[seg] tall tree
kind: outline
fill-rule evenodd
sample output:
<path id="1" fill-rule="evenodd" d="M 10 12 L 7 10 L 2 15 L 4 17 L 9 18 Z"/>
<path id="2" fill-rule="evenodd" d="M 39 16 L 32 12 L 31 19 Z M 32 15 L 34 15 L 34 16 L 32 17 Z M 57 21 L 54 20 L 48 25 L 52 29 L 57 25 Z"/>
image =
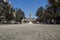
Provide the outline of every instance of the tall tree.
<path id="1" fill-rule="evenodd" d="M 13 16 L 12 9 L 13 11 L 13 9 L 10 4 L 7 3 L 6 6 L 7 8 L 5 10 L 5 17 L 7 22 L 10 22 L 12 20 Z"/>
<path id="2" fill-rule="evenodd" d="M 52 17 L 54 20 L 56 20 L 54 19 L 60 16 L 60 11 L 58 14 L 58 12 L 60 8 L 60 0 L 49 0 L 49 2 L 50 8 L 49 6 L 50 10 L 49 12 L 52 13 L 53 16 Z"/>
<path id="3" fill-rule="evenodd" d="M 21 24 L 22 19 L 26 17 L 25 16 L 24 12 L 20 9 L 18 9 L 16 15 L 16 21 L 19 21 Z"/>
<path id="4" fill-rule="evenodd" d="M 43 20 L 44 8 L 43 7 L 39 7 L 36 13 L 37 19 L 38 17 L 39 22 Z"/>
<path id="5" fill-rule="evenodd" d="M 60 6 L 60 0 L 49 0 L 49 3 L 54 6 Z"/>

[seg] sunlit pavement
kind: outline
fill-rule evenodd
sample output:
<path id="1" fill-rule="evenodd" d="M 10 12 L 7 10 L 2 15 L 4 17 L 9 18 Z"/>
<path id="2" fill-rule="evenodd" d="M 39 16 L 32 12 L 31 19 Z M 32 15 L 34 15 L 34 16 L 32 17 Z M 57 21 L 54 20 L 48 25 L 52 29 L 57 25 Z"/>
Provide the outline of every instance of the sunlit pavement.
<path id="1" fill-rule="evenodd" d="M 60 25 L 54 25 L 40 24 L 14 24 L 16 25 L 12 24 L 13 25 L 10 24 L 8 25 L 0 25 L 0 40 L 60 40 Z"/>

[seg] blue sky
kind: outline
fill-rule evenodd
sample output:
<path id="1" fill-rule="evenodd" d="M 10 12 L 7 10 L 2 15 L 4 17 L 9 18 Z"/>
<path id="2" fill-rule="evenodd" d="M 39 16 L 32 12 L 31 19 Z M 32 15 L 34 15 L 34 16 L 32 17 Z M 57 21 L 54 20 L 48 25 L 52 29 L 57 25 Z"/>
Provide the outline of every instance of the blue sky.
<path id="1" fill-rule="evenodd" d="M 25 15 L 28 19 L 30 13 L 31 13 L 33 18 L 35 18 L 35 16 L 37 9 L 41 6 L 45 7 L 48 3 L 47 0 L 10 0 L 14 8 L 19 8 L 23 10 L 25 14 Z"/>

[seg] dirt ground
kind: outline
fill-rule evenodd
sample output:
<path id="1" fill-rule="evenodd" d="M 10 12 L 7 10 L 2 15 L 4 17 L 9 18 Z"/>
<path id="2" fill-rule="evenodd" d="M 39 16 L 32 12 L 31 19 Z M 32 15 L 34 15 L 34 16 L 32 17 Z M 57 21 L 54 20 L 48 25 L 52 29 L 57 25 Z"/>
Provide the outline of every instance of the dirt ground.
<path id="1" fill-rule="evenodd" d="M 12 24 L 14 25 L 0 25 L 0 40 L 60 40 L 60 25 L 51 25 L 39 24 L 14 24 L 16 25 Z"/>

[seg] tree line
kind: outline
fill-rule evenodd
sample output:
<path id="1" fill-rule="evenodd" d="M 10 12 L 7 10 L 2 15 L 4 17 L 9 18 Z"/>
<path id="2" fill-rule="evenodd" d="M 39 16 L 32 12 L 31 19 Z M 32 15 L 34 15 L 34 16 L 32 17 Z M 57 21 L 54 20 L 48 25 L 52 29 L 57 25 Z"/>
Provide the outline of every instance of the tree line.
<path id="1" fill-rule="evenodd" d="M 25 15 L 24 12 L 20 9 L 15 10 L 17 9 L 13 8 L 11 4 L 7 2 L 5 2 L 2 0 L 0 0 L 0 23 L 4 23 L 2 22 L 6 21 L 6 23 L 11 23 L 11 20 L 15 20 L 17 22 L 18 20 L 21 24 L 22 19 L 25 18 Z"/>
<path id="2" fill-rule="evenodd" d="M 60 0 L 48 0 L 48 5 L 46 5 L 46 8 L 42 7 L 42 6 L 37 9 L 36 14 L 36 18 L 37 16 L 36 22 L 44 23 L 51 24 L 60 24 Z M 15 20 L 15 22 L 20 22 L 21 24 L 22 19 L 26 18 L 25 17 L 25 15 L 24 11 L 23 11 L 20 9 L 16 9 L 13 7 L 12 6 L 12 5 L 7 2 L 5 2 L 2 0 L 0 0 L 0 23 L 4 23 L 2 22 L 6 21 L 6 23 L 10 23 L 12 21 L 10 20 Z"/>
<path id="3" fill-rule="evenodd" d="M 48 0 L 48 4 L 45 9 L 44 7 L 39 7 L 36 13 L 37 19 L 36 20 L 41 23 L 45 23 L 54 24 L 60 24 L 60 0 Z"/>

